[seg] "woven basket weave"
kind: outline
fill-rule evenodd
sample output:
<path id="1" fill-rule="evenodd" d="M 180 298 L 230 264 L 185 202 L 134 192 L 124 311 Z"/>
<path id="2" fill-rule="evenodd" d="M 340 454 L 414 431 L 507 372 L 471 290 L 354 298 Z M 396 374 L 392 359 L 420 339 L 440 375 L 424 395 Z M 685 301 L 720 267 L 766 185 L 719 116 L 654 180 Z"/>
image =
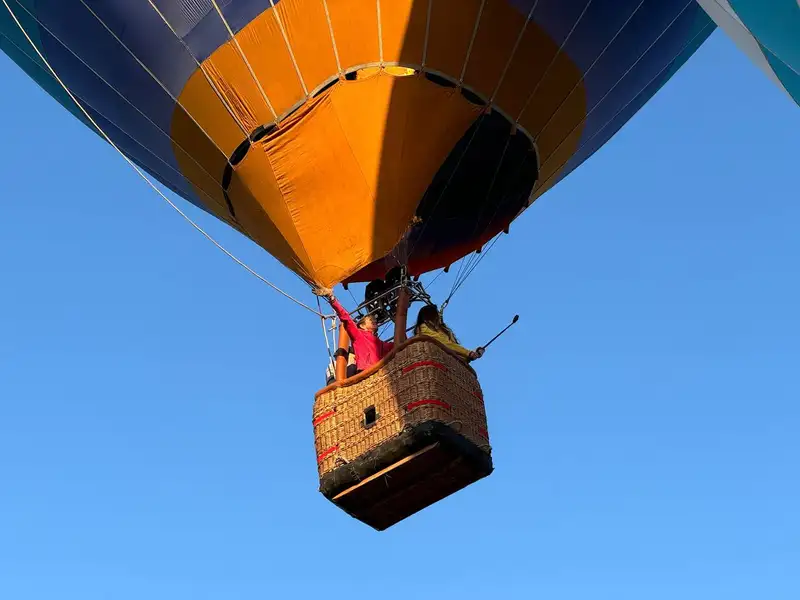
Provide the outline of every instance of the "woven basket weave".
<path id="1" fill-rule="evenodd" d="M 432 338 L 416 337 L 398 347 L 393 353 L 372 369 L 340 384 L 331 385 L 317 394 L 313 414 L 318 469 L 320 477 L 363 456 L 401 434 L 405 429 L 427 422 L 439 422 L 447 425 L 486 453 L 490 454 L 486 415 L 481 388 L 473 370 Z M 374 423 L 368 423 L 372 406 L 375 414 Z"/>

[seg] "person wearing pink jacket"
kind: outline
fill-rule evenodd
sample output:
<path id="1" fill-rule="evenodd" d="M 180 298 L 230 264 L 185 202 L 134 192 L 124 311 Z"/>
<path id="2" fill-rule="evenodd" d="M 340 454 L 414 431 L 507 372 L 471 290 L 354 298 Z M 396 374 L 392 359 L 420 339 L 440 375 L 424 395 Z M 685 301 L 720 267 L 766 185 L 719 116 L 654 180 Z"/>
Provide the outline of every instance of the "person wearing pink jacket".
<path id="1" fill-rule="evenodd" d="M 364 371 L 387 355 L 394 347 L 393 343 L 380 340 L 377 334 L 377 324 L 372 316 L 368 315 L 356 323 L 334 296 L 331 294 L 326 296 L 336 314 L 344 326 L 347 333 L 350 337 L 356 361 L 357 372 Z"/>

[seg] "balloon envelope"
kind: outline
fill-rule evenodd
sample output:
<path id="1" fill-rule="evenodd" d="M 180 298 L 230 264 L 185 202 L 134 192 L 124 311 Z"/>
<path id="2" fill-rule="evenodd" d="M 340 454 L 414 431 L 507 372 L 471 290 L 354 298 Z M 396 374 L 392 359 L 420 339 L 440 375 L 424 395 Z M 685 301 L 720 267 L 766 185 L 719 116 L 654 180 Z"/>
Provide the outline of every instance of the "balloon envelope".
<path id="1" fill-rule="evenodd" d="M 716 22 L 751 59 L 757 65 L 763 70 L 778 87 L 800 104 L 800 3 L 796 0 L 697 0 Z"/>
<path id="2" fill-rule="evenodd" d="M 343 280 L 362 280 L 382 275 L 386 256 L 397 250 L 399 241 L 414 274 L 444 266 L 476 249 L 504 228 L 534 200 L 582 163 L 628 121 L 701 45 L 716 26 L 693 0 L 261 0 L 8 0 L 14 14 L 48 61 L 100 127 L 130 157 L 170 189 L 246 235 L 308 281 L 328 287 Z M 87 121 L 53 78 L 4 7 L 0 6 L 0 47 L 43 88 L 80 119 Z"/>

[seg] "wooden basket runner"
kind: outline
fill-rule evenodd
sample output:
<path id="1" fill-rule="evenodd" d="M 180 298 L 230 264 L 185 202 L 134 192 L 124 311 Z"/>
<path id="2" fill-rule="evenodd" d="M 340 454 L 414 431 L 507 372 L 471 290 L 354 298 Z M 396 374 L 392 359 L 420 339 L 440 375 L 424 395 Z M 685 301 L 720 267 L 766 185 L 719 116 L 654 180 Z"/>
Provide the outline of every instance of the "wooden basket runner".
<path id="1" fill-rule="evenodd" d="M 379 530 L 384 529 L 429 505 L 490 474 L 493 468 L 482 392 L 474 370 L 432 338 L 416 337 L 399 346 L 382 361 L 363 373 L 325 388 L 316 395 L 313 420 L 321 492 L 351 515 Z"/>

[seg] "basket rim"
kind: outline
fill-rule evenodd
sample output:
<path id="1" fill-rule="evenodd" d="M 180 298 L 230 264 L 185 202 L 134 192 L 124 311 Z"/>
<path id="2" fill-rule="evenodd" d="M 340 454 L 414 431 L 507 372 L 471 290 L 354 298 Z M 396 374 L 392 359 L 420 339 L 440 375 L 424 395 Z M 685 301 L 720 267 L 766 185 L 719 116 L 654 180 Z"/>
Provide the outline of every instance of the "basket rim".
<path id="1" fill-rule="evenodd" d="M 396 346 L 383 358 L 364 371 L 342 381 L 337 381 L 316 392 L 315 399 L 336 389 L 354 385 L 363 381 L 391 362 L 399 352 L 417 343 L 429 343 L 437 346 L 456 359 L 467 370 L 477 379 L 477 373 L 469 364 L 465 363 L 461 357 L 437 340 L 428 336 L 420 335 L 408 339 L 402 343 Z"/>

